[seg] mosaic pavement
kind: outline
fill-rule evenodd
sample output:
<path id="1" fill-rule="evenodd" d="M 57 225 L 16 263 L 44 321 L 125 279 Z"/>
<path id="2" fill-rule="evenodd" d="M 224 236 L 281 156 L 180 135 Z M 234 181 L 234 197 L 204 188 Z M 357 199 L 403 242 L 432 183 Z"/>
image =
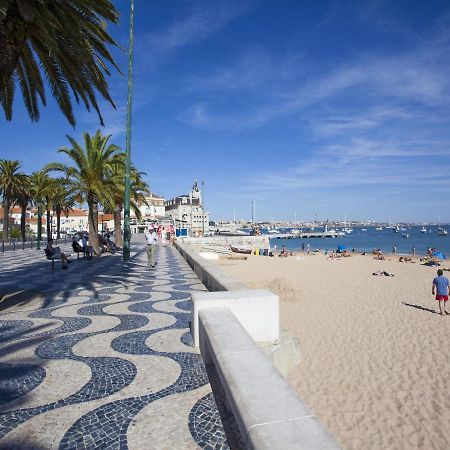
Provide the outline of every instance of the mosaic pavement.
<path id="1" fill-rule="evenodd" d="M 235 425 L 221 404 L 220 393 L 213 393 L 201 357 L 193 347 L 189 328 L 191 290 L 206 290 L 185 262 L 173 247 L 158 247 L 158 266 L 152 270 L 147 266 L 144 244 L 134 244 L 130 263 L 122 264 L 122 255 L 104 255 L 91 261 L 76 258 L 66 271 L 56 261 L 54 271 L 42 251 L 24 250 L 0 255 L 0 294 L 4 295 L 0 307 L 0 449 L 223 449 L 242 447 L 234 432 Z"/>

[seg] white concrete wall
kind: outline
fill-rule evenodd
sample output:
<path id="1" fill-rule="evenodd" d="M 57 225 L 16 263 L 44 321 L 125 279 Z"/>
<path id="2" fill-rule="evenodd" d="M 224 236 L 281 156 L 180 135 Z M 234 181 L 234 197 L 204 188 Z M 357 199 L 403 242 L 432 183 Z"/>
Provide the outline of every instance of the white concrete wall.
<path id="1" fill-rule="evenodd" d="M 198 315 L 199 311 L 206 308 L 219 307 L 228 307 L 255 342 L 273 343 L 278 341 L 279 337 L 279 300 L 278 296 L 267 290 L 255 289 L 250 290 L 207 292 L 192 292 L 191 320 L 191 331 L 195 346 L 199 347 Z"/>
<path id="2" fill-rule="evenodd" d="M 216 308 L 202 309 L 199 314 L 200 336 L 200 350 L 206 365 L 215 367 L 224 390 L 228 405 L 232 411 L 247 449 L 268 450 L 338 450 L 339 447 L 335 441 L 321 426 L 316 418 L 256 345 L 229 308 Z"/>

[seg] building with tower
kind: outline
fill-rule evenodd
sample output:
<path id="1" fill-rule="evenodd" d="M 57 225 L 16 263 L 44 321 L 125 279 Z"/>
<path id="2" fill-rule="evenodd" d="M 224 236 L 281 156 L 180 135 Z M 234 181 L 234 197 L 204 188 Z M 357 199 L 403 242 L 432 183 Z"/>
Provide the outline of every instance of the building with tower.
<path id="1" fill-rule="evenodd" d="M 165 208 L 166 214 L 171 216 L 174 220 L 177 229 L 188 229 L 188 234 L 192 236 L 200 236 L 209 231 L 209 213 L 204 210 L 202 194 L 196 179 L 191 191 L 187 194 L 181 195 L 165 201 Z"/>

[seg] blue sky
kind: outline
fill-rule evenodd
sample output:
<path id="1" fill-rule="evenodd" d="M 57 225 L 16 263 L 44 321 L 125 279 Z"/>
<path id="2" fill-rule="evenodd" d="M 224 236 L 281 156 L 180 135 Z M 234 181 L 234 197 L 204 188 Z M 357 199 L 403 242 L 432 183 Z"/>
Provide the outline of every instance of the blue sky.
<path id="1" fill-rule="evenodd" d="M 251 217 L 251 200 L 256 200 L 256 219 L 301 219 L 322 218 L 343 219 L 345 214 L 350 218 L 386 221 L 450 221 L 450 15 L 449 1 L 321 1 L 313 2 L 256 0 L 151 2 L 135 0 L 135 47 L 132 158 L 139 169 L 145 171 L 152 190 L 167 197 L 188 192 L 195 178 L 205 181 L 205 203 L 213 219 L 240 218 Z M 94 132 L 100 126 L 96 114 L 77 107 L 77 127 L 73 130 L 52 101 L 42 110 L 40 123 L 32 124 L 17 97 L 12 123 L 0 118 L 0 157 L 21 160 L 26 171 L 37 170 L 48 162 L 62 159 L 56 150 L 67 143 L 66 133 L 79 139 L 83 130 Z M 103 103 L 102 109 L 106 124 L 103 133 L 111 133 L 116 144 L 125 147 L 126 77 L 115 74 L 110 78 L 111 93 L 117 104 L 117 111 Z M 110 31 L 125 48 L 128 44 L 128 1 L 115 1 L 121 13 L 121 24 Z M 114 50 L 123 72 L 127 72 L 126 55 Z"/>

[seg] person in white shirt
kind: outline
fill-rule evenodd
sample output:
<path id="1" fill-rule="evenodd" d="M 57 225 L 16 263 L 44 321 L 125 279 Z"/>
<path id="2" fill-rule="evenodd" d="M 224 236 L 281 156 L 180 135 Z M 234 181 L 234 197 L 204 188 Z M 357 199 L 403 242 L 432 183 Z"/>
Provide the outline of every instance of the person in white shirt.
<path id="1" fill-rule="evenodd" d="M 145 232 L 145 236 L 147 244 L 146 249 L 147 251 L 148 263 L 151 268 L 153 268 L 157 265 L 155 252 L 157 241 L 157 235 L 155 229 L 151 227 Z"/>

